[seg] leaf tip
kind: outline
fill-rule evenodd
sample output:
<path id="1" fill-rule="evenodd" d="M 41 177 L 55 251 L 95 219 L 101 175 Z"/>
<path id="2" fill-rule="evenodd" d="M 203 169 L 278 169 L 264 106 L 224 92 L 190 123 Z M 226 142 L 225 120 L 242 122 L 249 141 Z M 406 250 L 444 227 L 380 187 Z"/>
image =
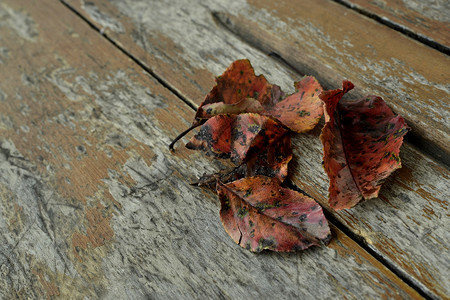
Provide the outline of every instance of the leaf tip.
<path id="1" fill-rule="evenodd" d="M 353 83 L 352 82 L 348 80 L 344 80 L 343 83 L 343 92 L 346 93 L 351 90 L 355 87 Z"/>

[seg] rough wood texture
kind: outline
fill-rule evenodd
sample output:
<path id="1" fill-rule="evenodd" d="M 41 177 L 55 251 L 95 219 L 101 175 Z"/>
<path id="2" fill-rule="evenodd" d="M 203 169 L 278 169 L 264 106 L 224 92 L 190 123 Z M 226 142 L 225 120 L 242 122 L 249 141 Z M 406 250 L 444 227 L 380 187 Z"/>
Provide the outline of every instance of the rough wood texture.
<path id="1" fill-rule="evenodd" d="M 350 210 L 333 212 L 328 208 L 327 199 L 328 179 L 321 165 L 321 144 L 318 138 L 320 133 L 318 129 L 313 134 L 300 136 L 294 142 L 294 154 L 292 179 L 295 183 L 323 205 L 358 236 L 362 237 L 369 247 L 396 267 L 401 273 L 411 275 L 415 283 L 431 295 L 444 298 L 450 288 L 449 274 L 450 266 L 449 260 L 450 254 L 449 245 L 445 242 L 450 240 L 450 235 L 447 229 L 450 225 L 450 221 L 448 213 L 448 194 L 450 190 L 450 172 L 409 145 L 404 145 L 401 152 L 402 168 L 394 173 L 384 184 L 379 197 L 360 204 Z"/>
<path id="2" fill-rule="evenodd" d="M 206 79 L 222 72 L 219 61 L 228 61 L 254 51 L 239 43 L 237 38 L 218 29 L 211 20 L 210 13 L 217 12 L 220 19 L 245 40 L 269 53 L 276 52 L 302 73 L 316 76 L 326 88 L 339 88 L 343 79 L 350 79 L 358 88 L 354 91 L 360 95 L 375 94 L 383 97 L 396 112 L 403 115 L 411 126 L 419 144 L 450 164 L 449 108 L 446 99 L 450 99 L 450 57 L 411 39 L 402 34 L 329 0 L 255 1 L 236 0 L 225 3 L 217 0 L 173 3 L 167 0 L 149 4 L 145 1 L 114 1 L 98 0 L 86 2 L 81 0 L 64 0 L 99 27 L 108 35 L 177 89 L 184 92 L 187 98 L 201 101 L 206 92 L 204 84 L 210 82 Z"/>
<path id="3" fill-rule="evenodd" d="M 232 61 L 245 55 L 256 64 L 257 73 L 269 71 L 258 60 L 261 56 L 256 50 L 252 50 L 230 33 L 223 32 L 208 14 L 212 11 L 226 11 L 241 14 L 239 21 L 249 17 L 264 18 L 267 23 L 278 21 L 278 25 L 271 23 L 274 28 L 286 32 L 277 41 L 282 48 L 289 41 L 300 45 L 300 33 L 294 37 L 292 31 L 299 27 L 289 25 L 265 10 L 258 9 L 239 1 L 228 2 L 225 7 L 214 1 L 197 3 L 193 1 L 170 3 L 159 2 L 150 6 L 144 1 L 92 1 L 88 3 L 73 0 L 68 2 L 79 12 L 104 30 L 107 35 L 152 69 L 167 82 L 177 88 L 191 85 L 196 90 L 188 90 L 183 94 L 193 102 L 200 103 L 204 95 L 199 95 L 201 91 L 210 91 L 214 74 L 220 74 Z M 356 209 L 334 215 L 368 243 L 368 245 L 432 297 L 444 296 L 450 291 L 449 272 L 449 249 L 445 242 L 450 238 L 445 229 L 449 227 L 448 206 L 449 172 L 407 144 L 403 149 L 404 169 L 396 173 L 382 190 L 380 199 L 370 201 Z M 297 136 L 296 147 L 296 162 L 293 167 L 293 180 L 326 206 L 327 180 L 321 166 L 321 149 L 317 131 L 310 135 Z M 360 67 L 367 66 L 370 76 L 362 78 L 367 81 L 371 78 L 370 68 L 380 67 L 376 76 L 388 76 L 388 93 L 402 93 L 403 83 L 394 79 L 412 75 L 400 67 L 400 75 L 391 74 L 385 63 L 387 53 L 378 56 L 373 54 Z M 270 63 L 269 79 L 285 88 L 296 79 L 287 71 L 283 74 Z M 419 60 L 415 48 L 422 49 L 426 55 L 441 57 L 439 53 L 401 36 L 403 42 L 413 44 L 406 56 L 410 63 Z M 313 61 L 308 72 L 325 71 L 336 82 L 342 79 L 341 66 L 332 70 L 322 61 Z M 424 110 L 434 111 L 438 114 L 447 114 L 446 104 L 434 100 L 420 104 Z M 331 37 L 320 34 L 320 30 L 308 22 L 311 43 L 323 41 Z M 412 82 L 407 89 L 415 96 L 426 92 L 427 97 L 434 97 L 420 83 Z M 346 14 L 375 26 L 376 31 L 383 30 L 380 25 L 359 16 L 348 10 Z M 404 109 L 412 109 L 413 113 L 418 110 L 407 99 L 399 96 L 397 105 L 406 105 Z M 328 53 L 335 53 L 330 42 L 314 50 L 321 49 L 324 61 Z M 421 67 L 432 76 L 445 75 L 447 71 L 438 68 L 434 74 L 426 65 Z M 398 33 L 389 33 L 387 37 L 381 37 L 388 45 L 391 41 L 387 38 L 398 39 Z M 263 40 L 269 29 L 265 28 L 258 31 Z M 432 121 L 422 117 L 426 128 L 430 128 Z M 363 61 L 365 57 L 360 53 L 354 58 Z M 435 92 L 441 88 L 431 85 L 429 89 Z M 115 26 L 109 26 L 105 20 L 114 21 Z M 434 108 L 434 104 L 443 107 L 441 112 Z M 334 41 L 337 47 L 347 43 Z M 353 20 L 355 28 L 363 26 Z M 393 96 L 389 95 L 386 99 L 390 104 Z M 328 22 L 335 26 L 334 19 L 330 18 Z M 160 40 L 171 47 L 162 47 Z M 306 23 L 300 19 L 298 14 L 295 20 Z M 349 26 L 347 20 L 342 26 Z M 385 45 L 377 44 L 381 49 Z M 308 55 L 301 58 L 308 60 Z M 336 9 L 344 9 L 338 5 Z"/>
<path id="4" fill-rule="evenodd" d="M 328 88 L 335 88 L 341 85 L 342 78 L 350 79 L 357 87 L 355 91 L 360 98 L 371 93 L 383 97 L 396 112 L 404 116 L 413 130 L 410 135 L 414 136 L 415 143 L 424 150 L 450 165 L 449 109 L 447 100 L 450 96 L 450 68 L 450 58 L 444 54 L 428 47 L 374 21 L 359 15 L 353 11 L 327 0 L 318 1 L 300 0 L 298 9 L 292 9 L 288 1 L 278 3 L 275 10 L 270 1 L 256 3 L 260 13 L 236 15 L 216 13 L 217 17 L 231 30 L 259 48 L 269 52 L 276 52 L 297 69 L 315 76 Z M 272 12 L 271 18 L 266 18 L 265 11 Z"/>
<path id="5" fill-rule="evenodd" d="M 171 154 L 167 148 L 170 138 L 190 123 L 193 111 L 62 5 L 50 0 L 35 2 L 23 0 L 5 0 L 0 5 L 1 67 L 4 71 L 0 83 L 0 299 L 16 298 L 163 299 L 171 298 L 240 299 L 276 298 L 281 294 L 286 298 L 312 299 L 317 298 L 420 298 L 417 293 L 400 280 L 333 226 L 334 239 L 329 246 L 299 253 L 254 255 L 234 244 L 222 228 L 218 215 L 218 206 L 214 195 L 189 185 L 189 180 L 223 166 L 218 162 L 210 162 L 200 153 L 183 149 Z"/>
<path id="6" fill-rule="evenodd" d="M 339 0 L 339 1 L 353 8 L 356 8 L 370 15 L 375 15 L 387 21 L 395 24 L 401 29 L 405 29 L 425 38 L 436 42 L 450 49 L 450 2 L 446 0 L 430 0 L 426 1 L 420 0 L 393 0 L 389 1 L 377 0 L 368 1 L 364 0 Z"/>

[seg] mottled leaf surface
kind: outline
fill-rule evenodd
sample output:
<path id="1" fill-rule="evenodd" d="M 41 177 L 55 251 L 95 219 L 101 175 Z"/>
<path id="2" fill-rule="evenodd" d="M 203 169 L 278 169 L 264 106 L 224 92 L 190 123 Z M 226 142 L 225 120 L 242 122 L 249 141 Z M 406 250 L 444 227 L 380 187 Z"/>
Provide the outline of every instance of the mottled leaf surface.
<path id="1" fill-rule="evenodd" d="M 277 119 L 286 126 L 296 133 L 305 132 L 313 129 L 319 122 L 323 114 L 323 103 L 319 97 L 320 93 L 322 92 L 322 88 L 315 78 L 311 76 L 306 76 L 300 81 L 294 84 L 297 92 L 289 96 L 272 107 L 265 113 Z"/>
<path id="2" fill-rule="evenodd" d="M 222 115 L 216 116 L 208 120 L 200 129 L 199 133 L 194 136 L 186 145 L 189 149 L 202 150 L 209 155 L 220 158 L 229 158 L 235 163 L 240 165 L 228 176 L 234 180 L 247 176 L 258 175 L 256 174 L 276 177 L 282 182 L 287 175 L 288 164 L 292 157 L 291 141 L 289 131 L 277 121 L 269 117 L 250 113 L 236 115 Z"/>
<path id="3" fill-rule="evenodd" d="M 195 118 L 194 124 L 200 123 L 206 119 L 222 114 L 258 113 L 273 117 L 278 120 L 294 132 L 305 132 L 314 128 L 317 124 L 323 114 L 323 106 L 319 96 L 322 90 L 322 88 L 315 78 L 311 76 L 306 76 L 300 82 L 295 83 L 296 93 L 290 95 L 285 98 L 285 93 L 281 90 L 279 86 L 270 84 L 263 75 L 256 76 L 253 68 L 248 60 L 237 60 L 231 64 L 229 68 L 220 76 L 216 78 L 216 84 L 200 106 L 197 111 Z"/>
<path id="4" fill-rule="evenodd" d="M 312 199 L 295 191 L 281 187 L 278 180 L 263 176 L 255 176 L 246 178 L 226 184 L 218 183 L 217 189 L 221 205 L 220 215 L 224 228 L 233 240 L 242 247 L 255 252 L 259 252 L 265 249 L 276 251 L 291 251 L 302 250 L 314 245 L 327 244 L 331 237 L 329 226 L 320 206 Z"/>
<path id="5" fill-rule="evenodd" d="M 207 155 L 222 158 L 230 158 L 231 152 L 231 133 L 238 115 L 220 115 L 209 119 L 206 123 L 201 126 L 200 130 L 186 145 L 187 148 L 195 150 L 200 150 L 205 151 Z"/>
<path id="6" fill-rule="evenodd" d="M 321 138 L 324 151 L 324 167 L 330 180 L 329 193 L 329 205 L 335 209 L 343 209 L 352 207 L 362 200 L 377 197 L 383 181 L 395 170 L 401 167 L 399 155 L 404 136 L 407 132 L 408 128 L 403 118 L 394 114 L 392 111 L 380 97 L 372 96 L 357 100 L 341 100 L 342 96 L 354 87 L 350 81 L 344 81 L 342 90 L 340 89 L 324 92 L 320 96 L 325 104 L 325 115 L 326 123 L 322 131 Z"/>
<path id="7" fill-rule="evenodd" d="M 234 61 L 222 75 L 216 78 L 216 84 L 207 96 L 198 109 L 195 118 L 194 123 L 199 122 L 200 120 L 209 118 L 214 115 L 212 111 L 207 111 L 208 107 L 205 108 L 206 105 L 217 103 L 224 105 L 236 104 L 247 98 L 251 98 L 257 100 L 262 106 L 271 105 L 278 102 L 284 95 L 279 86 L 270 84 L 263 75 L 256 76 L 253 68 L 247 59 Z M 243 110 L 233 113 L 255 112 L 245 110 L 244 106 L 237 105 L 233 108 L 240 108 Z"/>

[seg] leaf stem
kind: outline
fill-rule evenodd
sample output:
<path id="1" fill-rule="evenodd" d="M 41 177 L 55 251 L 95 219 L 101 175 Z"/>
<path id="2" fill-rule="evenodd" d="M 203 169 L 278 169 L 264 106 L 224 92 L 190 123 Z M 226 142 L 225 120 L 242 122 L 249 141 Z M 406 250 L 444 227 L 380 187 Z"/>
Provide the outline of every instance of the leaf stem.
<path id="1" fill-rule="evenodd" d="M 195 123 L 187 129 L 182 132 L 173 140 L 169 146 L 169 149 L 172 151 L 174 151 L 174 147 L 175 143 L 192 130 L 202 125 L 202 122 L 197 122 Z"/>

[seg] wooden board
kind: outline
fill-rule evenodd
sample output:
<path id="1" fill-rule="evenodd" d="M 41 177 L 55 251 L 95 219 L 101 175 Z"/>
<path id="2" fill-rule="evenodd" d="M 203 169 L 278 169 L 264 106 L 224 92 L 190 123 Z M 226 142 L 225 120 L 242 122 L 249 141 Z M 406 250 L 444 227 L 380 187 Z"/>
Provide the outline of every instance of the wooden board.
<path id="1" fill-rule="evenodd" d="M 285 74 L 272 64 L 270 68 L 261 66 L 261 53 L 239 40 L 231 33 L 223 32 L 220 24 L 216 24 L 209 13 L 213 11 L 239 11 L 241 21 L 248 17 L 250 10 L 256 18 L 264 15 L 264 10 L 258 10 L 239 1 L 227 3 L 226 7 L 213 1 L 197 3 L 192 1 L 188 4 L 178 1 L 169 5 L 165 3 L 148 5 L 143 1 L 126 1 L 108 2 L 99 0 L 86 3 L 75 1 L 68 1 L 78 12 L 103 29 L 105 34 L 123 47 L 125 51 L 139 59 L 173 87 L 179 89 L 185 85 L 196 88 L 182 94 L 192 102 L 199 103 L 206 92 L 212 87 L 214 74 L 218 75 L 235 59 L 247 57 L 256 65 L 257 73 L 268 73 L 269 79 L 285 87 L 296 79 L 285 67 Z M 360 237 L 376 252 L 387 260 L 398 271 L 432 297 L 445 296 L 450 289 L 449 276 L 448 247 L 444 241 L 448 240 L 447 228 L 449 224 L 447 209 L 448 205 L 449 175 L 447 170 L 407 144 L 403 150 L 404 169 L 396 173 L 383 189 L 380 199 L 370 201 L 356 209 L 335 214 L 353 233 Z M 296 156 L 293 168 L 293 181 L 326 206 L 327 181 L 320 164 L 322 159 L 317 129 L 312 135 L 298 136 L 296 140 Z M 331 70 L 325 75 L 341 79 L 341 68 Z M 328 68 L 323 62 L 315 61 L 310 71 Z M 255 35 L 263 39 L 269 29 L 263 28 Z M 284 40 L 296 42 L 295 38 L 290 38 L 286 29 L 287 38 L 276 40 L 282 46 Z M 275 18 L 266 10 L 268 22 Z M 381 26 L 369 20 L 362 19 L 374 26 Z M 108 23 L 121 24 L 113 27 Z M 413 42 L 403 37 L 403 41 Z M 354 14 L 349 10 L 345 14 Z"/>
<path id="2" fill-rule="evenodd" d="M 411 134 L 423 148 L 450 165 L 449 107 L 450 91 L 450 58 L 444 54 L 409 38 L 404 35 L 338 4 L 327 0 L 263 1 L 253 1 L 237 0 L 225 3 L 215 0 L 184 3 L 184 2 L 159 1 L 150 5 L 143 1 L 131 2 L 98 0 L 94 1 L 64 0 L 100 28 L 107 35 L 166 80 L 176 89 L 184 92 L 187 98 L 194 99 L 197 103 L 202 100 L 206 91 L 202 87 L 207 77 L 212 78 L 223 71 L 217 64 L 221 61 L 248 55 L 252 50 L 243 46 L 235 36 L 227 35 L 211 22 L 211 15 L 214 11 L 241 38 L 267 53 L 276 52 L 302 73 L 316 76 L 327 89 L 340 87 L 343 79 L 350 79 L 357 87 L 355 91 L 358 96 L 373 94 L 383 97 L 396 112 L 403 115 L 414 130 Z"/>
<path id="3" fill-rule="evenodd" d="M 410 0 L 406 1 L 398 0 L 385 1 L 375 0 L 370 1 L 358 0 L 341 0 L 337 1 L 370 15 L 373 15 L 388 23 L 394 24 L 400 30 L 415 34 L 426 40 L 434 41 L 439 46 L 450 52 L 450 2 L 446 1 L 428 1 Z"/>
<path id="4" fill-rule="evenodd" d="M 204 190 L 190 186 L 189 182 L 201 174 L 223 166 L 221 162 L 209 161 L 200 153 L 183 149 L 172 154 L 167 148 L 170 138 L 190 123 L 193 111 L 60 3 L 49 0 L 34 2 L 23 0 L 5 0 L 0 5 L 0 35 L 2 76 L 0 86 L 0 298 L 125 299 L 199 298 L 204 299 L 276 298 L 281 294 L 287 298 L 313 299 L 317 297 L 346 299 L 369 298 L 421 298 L 418 294 L 341 232 L 333 227 L 334 239 L 328 247 L 312 249 L 301 253 L 255 255 L 239 247 L 227 236 L 220 223 L 215 196 Z"/>
<path id="5" fill-rule="evenodd" d="M 448 212 L 448 197 L 450 189 L 450 172 L 406 143 L 402 148 L 401 156 L 403 168 L 394 173 L 385 183 L 378 198 L 367 201 L 349 210 L 334 212 L 328 210 L 348 227 L 353 233 L 362 238 L 371 249 L 384 258 L 400 272 L 406 276 L 411 276 L 416 285 L 435 297 L 440 296 L 444 299 L 450 287 L 449 273 L 450 267 L 449 261 L 450 251 L 446 241 L 450 240 L 448 229 L 450 225 L 450 220 Z M 328 179 L 321 164 L 322 155 L 321 150 L 322 146 L 318 138 L 320 133 L 318 129 L 311 134 L 300 136 L 294 141 L 294 149 L 295 159 L 290 167 L 295 170 L 292 174 L 292 179 L 295 184 L 312 196 L 327 208 L 327 199 Z"/>

